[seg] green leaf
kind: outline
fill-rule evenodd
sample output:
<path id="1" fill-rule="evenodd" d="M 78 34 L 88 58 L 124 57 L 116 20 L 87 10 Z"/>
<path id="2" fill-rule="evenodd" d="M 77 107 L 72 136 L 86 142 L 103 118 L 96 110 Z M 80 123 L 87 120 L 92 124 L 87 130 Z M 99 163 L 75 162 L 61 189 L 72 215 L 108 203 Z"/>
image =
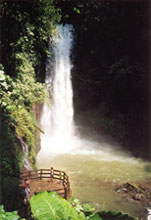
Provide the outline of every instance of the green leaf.
<path id="1" fill-rule="evenodd" d="M 2 205 L 0 205 L 0 213 L 4 213 L 4 206 Z"/>
<path id="2" fill-rule="evenodd" d="M 96 213 L 96 214 L 90 217 L 89 220 L 104 220 L 99 216 L 100 215 Z"/>
<path id="3" fill-rule="evenodd" d="M 3 71 L 4 69 L 3 65 L 0 63 L 0 71 Z"/>
<path id="4" fill-rule="evenodd" d="M 80 10 L 79 9 L 75 7 L 73 10 L 74 11 L 78 14 L 80 14 Z"/>
<path id="5" fill-rule="evenodd" d="M 9 212 L 5 212 L 3 206 L 4 205 L 0 205 L 0 220 L 16 220 L 20 219 L 19 214 L 18 216 L 17 211 Z"/>
<path id="6" fill-rule="evenodd" d="M 0 81 L 1 81 L 5 80 L 4 71 L 2 70 L 0 70 Z"/>
<path id="7" fill-rule="evenodd" d="M 0 213 L 0 219 L 2 220 L 6 220 L 6 215 L 4 213 Z"/>
<path id="8" fill-rule="evenodd" d="M 85 212 L 94 212 L 95 211 L 95 207 L 90 204 L 86 203 L 84 203 L 83 206 Z"/>
<path id="9" fill-rule="evenodd" d="M 31 210 L 35 218 L 39 220 L 56 220 L 54 219 L 60 220 L 64 220 L 68 219 L 75 220 L 84 220 L 85 218 L 82 214 L 84 213 L 78 213 L 75 208 L 72 207 L 66 200 L 62 198 L 55 192 L 43 192 L 36 195 L 32 196 L 31 201 L 30 199 Z"/>
<path id="10" fill-rule="evenodd" d="M 7 212 L 5 213 L 7 217 L 8 220 L 18 220 L 20 218 L 17 213 L 16 211 L 12 212 Z"/>

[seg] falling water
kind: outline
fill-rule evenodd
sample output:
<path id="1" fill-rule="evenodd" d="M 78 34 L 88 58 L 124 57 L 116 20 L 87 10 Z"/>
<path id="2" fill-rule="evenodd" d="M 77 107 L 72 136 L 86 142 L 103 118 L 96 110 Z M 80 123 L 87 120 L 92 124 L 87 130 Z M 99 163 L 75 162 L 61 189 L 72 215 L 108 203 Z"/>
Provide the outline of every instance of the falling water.
<path id="1" fill-rule="evenodd" d="M 44 132 L 41 136 L 41 150 L 36 158 L 40 161 L 47 156 L 65 153 L 76 154 L 93 155 L 98 156 L 99 154 L 99 159 L 107 161 L 112 161 L 116 160 L 120 161 L 135 162 L 134 158 L 129 158 L 129 156 L 118 147 L 107 143 L 102 141 L 103 140 L 102 136 L 100 142 L 94 141 L 90 141 L 90 139 L 84 139 L 74 134 L 74 123 L 73 116 L 74 112 L 73 107 L 73 96 L 71 76 L 71 71 L 72 65 L 70 57 L 73 43 L 73 29 L 72 25 L 64 25 L 66 26 L 59 25 L 58 30 L 59 36 L 53 38 L 53 47 L 51 43 L 50 51 L 52 52 L 52 58 L 47 60 L 46 71 L 46 78 L 45 82 L 50 95 L 50 104 L 46 103 L 44 104 L 43 109 L 41 120 L 41 126 Z"/>
<path id="2" fill-rule="evenodd" d="M 52 116 L 54 120 L 52 125 L 54 130 L 54 136 L 55 136 L 67 139 L 71 137 L 73 128 L 73 108 L 72 99 L 73 93 L 72 95 L 71 74 L 71 68 L 70 53 L 72 45 L 72 37 L 71 26 L 69 25 L 67 26 L 60 26 L 60 38 L 57 38 L 57 42 L 56 40 L 57 46 L 54 50 L 55 52 L 55 66 L 54 70 L 55 74 L 53 84 L 54 88 L 53 93 L 53 107 Z"/>
<path id="3" fill-rule="evenodd" d="M 73 105 L 72 100 L 73 94 L 72 90 L 71 73 L 72 63 L 71 65 L 70 55 L 72 47 L 73 38 L 72 29 L 72 25 L 67 25 L 63 26 L 61 25 L 57 28 L 59 28 L 59 37 L 56 37 L 52 40 L 54 41 L 53 52 L 53 60 L 48 60 L 46 75 L 46 84 L 49 90 L 50 96 L 50 107 L 46 103 L 43 108 L 43 112 L 41 122 L 42 128 L 45 133 L 41 137 L 41 146 L 43 151 L 52 152 L 66 152 L 70 149 L 71 151 L 71 142 L 74 130 L 73 115 Z"/>
<path id="4" fill-rule="evenodd" d="M 57 169 L 66 171 L 70 177 L 71 188 L 74 196 L 82 201 L 89 201 L 95 205 L 99 210 L 103 207 L 113 210 L 127 212 L 132 215 L 141 216 L 138 212 L 144 212 L 144 207 L 124 201 L 121 196 L 114 192 L 114 185 L 131 181 L 144 180 L 149 174 L 145 168 L 148 164 L 132 157 L 126 153 L 119 147 L 102 141 L 102 137 L 97 141 L 91 141 L 87 139 L 83 139 L 74 134 L 73 108 L 72 99 L 73 94 L 72 90 L 71 73 L 72 64 L 71 63 L 70 56 L 73 40 L 72 29 L 72 25 L 67 25 L 63 26 L 59 26 L 59 37 L 54 39 L 55 46 L 50 50 L 53 51 L 53 59 L 48 59 L 46 70 L 46 83 L 50 96 L 50 104 L 44 104 L 41 120 L 41 126 L 44 132 L 41 136 L 41 149 L 37 156 L 38 168 L 46 168 L 53 166 Z"/>

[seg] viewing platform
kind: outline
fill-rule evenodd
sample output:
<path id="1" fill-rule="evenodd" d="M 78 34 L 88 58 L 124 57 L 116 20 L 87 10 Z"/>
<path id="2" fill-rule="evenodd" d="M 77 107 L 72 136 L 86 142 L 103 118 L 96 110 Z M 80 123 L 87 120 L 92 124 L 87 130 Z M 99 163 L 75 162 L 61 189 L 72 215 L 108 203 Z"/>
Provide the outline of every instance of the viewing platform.
<path id="1" fill-rule="evenodd" d="M 24 187 L 24 180 L 28 178 L 30 191 L 29 198 L 30 199 L 32 195 L 37 195 L 35 194 L 45 191 L 51 192 L 49 191 L 54 191 L 63 198 L 68 199 L 70 198 L 72 193 L 71 192 L 69 178 L 65 172 L 60 170 L 55 170 L 54 168 L 54 175 L 52 180 L 50 177 L 50 169 L 36 169 L 38 170 L 33 170 L 25 172 L 22 172 L 20 176 L 21 180 L 21 182 L 20 187 Z"/>

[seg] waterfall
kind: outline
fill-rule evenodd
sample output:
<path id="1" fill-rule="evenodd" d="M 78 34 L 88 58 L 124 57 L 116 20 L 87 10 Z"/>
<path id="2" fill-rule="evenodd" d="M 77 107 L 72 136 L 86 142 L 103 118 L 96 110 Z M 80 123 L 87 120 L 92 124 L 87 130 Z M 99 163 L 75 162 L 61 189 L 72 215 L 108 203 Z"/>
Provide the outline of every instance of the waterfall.
<path id="1" fill-rule="evenodd" d="M 73 94 L 71 76 L 71 71 L 72 65 L 70 57 L 73 41 L 73 30 L 72 25 L 64 25 L 66 26 L 58 25 L 58 37 L 54 37 L 53 41 L 50 45 L 51 58 L 47 59 L 46 72 L 46 76 L 45 83 L 47 88 L 49 92 L 50 97 L 49 104 L 46 102 L 43 107 L 42 115 L 41 120 L 41 127 L 45 134 L 41 134 L 41 149 L 37 156 L 37 160 L 41 162 L 43 158 L 49 157 L 56 154 L 68 153 L 73 154 L 94 154 L 99 154 L 106 160 L 111 160 L 114 158 L 112 153 L 113 149 L 110 144 L 106 143 L 102 141 L 102 136 L 100 142 L 95 141 L 90 139 L 91 133 L 87 139 L 78 134 L 78 129 L 74 132 L 75 129 L 73 117 L 74 113 L 73 106 Z M 114 147 L 114 152 L 119 152 L 119 149 Z M 117 155 L 114 156 L 117 158 Z"/>
<path id="2" fill-rule="evenodd" d="M 73 38 L 72 29 L 72 25 L 64 25 L 66 26 L 59 25 L 58 29 L 59 37 L 54 37 L 53 42 L 54 47 L 50 49 L 53 51 L 53 58 L 49 59 L 47 63 L 46 70 L 46 80 L 45 82 L 49 91 L 50 97 L 50 106 L 45 103 L 43 107 L 41 122 L 41 126 L 45 133 L 41 135 L 41 146 L 42 150 L 46 152 L 50 152 L 54 151 L 55 153 L 59 152 L 68 152 L 71 147 L 71 142 L 74 130 L 73 115 L 74 114 L 73 110 L 73 106 L 72 99 L 73 95 L 71 77 L 71 70 L 72 66 L 70 58 L 70 54 L 72 47 Z"/>
<path id="3" fill-rule="evenodd" d="M 51 56 L 47 61 L 46 70 L 46 79 L 45 81 L 50 97 L 49 103 L 46 102 L 43 106 L 41 121 L 41 127 L 45 134 L 41 134 L 41 149 L 37 156 L 37 162 L 38 168 L 48 168 L 52 166 L 56 169 L 63 170 L 69 174 L 74 196 L 82 201 L 93 201 L 93 205 L 97 208 L 105 203 L 106 205 L 106 209 L 131 213 L 134 215 L 137 210 L 140 214 L 144 208 L 134 204 L 130 204 L 126 201 L 121 200 L 121 195 L 115 196 L 115 192 L 114 187 L 125 182 L 135 182 L 148 178 L 149 172 L 143 168 L 148 166 L 144 162 L 131 157 L 128 153 L 123 151 L 120 146 L 111 144 L 103 140 L 101 134 L 98 140 L 91 139 L 91 132 L 86 139 L 78 131 L 74 132 L 73 107 L 72 99 L 73 93 L 72 89 L 71 72 L 72 64 L 70 58 L 73 40 L 72 29 L 72 25 L 66 25 L 64 26 L 58 26 L 59 37 L 54 38 L 54 46 L 50 48 Z M 148 206 L 148 215 L 147 219 L 151 220 L 151 208 Z"/>
<path id="4" fill-rule="evenodd" d="M 57 46 L 54 49 L 55 63 L 54 68 L 55 76 L 54 74 L 53 87 L 53 110 L 52 108 L 53 123 L 54 135 L 58 137 L 62 137 L 61 136 L 69 139 L 72 133 L 73 121 L 73 111 L 72 96 L 73 98 L 71 79 L 71 68 L 70 53 L 72 45 L 72 38 L 71 25 L 67 25 L 65 26 L 60 26 L 59 30 L 60 36 L 60 38 L 57 38 L 56 41 Z"/>

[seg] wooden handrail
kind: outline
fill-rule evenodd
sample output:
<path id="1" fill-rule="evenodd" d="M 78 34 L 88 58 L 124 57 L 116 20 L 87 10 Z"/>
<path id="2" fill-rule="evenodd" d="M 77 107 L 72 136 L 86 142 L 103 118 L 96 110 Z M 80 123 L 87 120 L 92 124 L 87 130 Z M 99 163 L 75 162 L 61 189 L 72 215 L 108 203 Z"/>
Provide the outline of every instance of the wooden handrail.
<path id="1" fill-rule="evenodd" d="M 20 176 L 21 179 L 26 179 L 24 178 L 31 179 L 39 179 L 50 178 L 50 169 L 35 169 L 37 170 L 26 171 L 21 173 Z M 57 179 L 58 179 L 63 181 L 63 185 L 67 187 L 69 185 L 70 188 L 69 179 L 67 175 L 64 171 L 58 170 L 54 170 L 54 177 L 52 178 Z"/>
<path id="2" fill-rule="evenodd" d="M 58 170 L 54 169 L 54 174 L 53 178 L 58 180 L 62 181 L 63 189 L 56 189 L 57 193 L 60 195 L 64 195 L 64 197 L 66 200 L 71 193 L 69 178 L 67 174 L 63 171 L 62 170 Z M 22 172 L 20 175 L 20 177 L 22 180 L 27 178 L 27 179 L 31 180 L 38 179 L 40 180 L 45 179 L 49 179 L 50 177 L 50 170 L 52 169 L 35 169 L 37 170 L 33 170 Z M 64 188 L 64 192 L 60 192 L 63 190 Z"/>

